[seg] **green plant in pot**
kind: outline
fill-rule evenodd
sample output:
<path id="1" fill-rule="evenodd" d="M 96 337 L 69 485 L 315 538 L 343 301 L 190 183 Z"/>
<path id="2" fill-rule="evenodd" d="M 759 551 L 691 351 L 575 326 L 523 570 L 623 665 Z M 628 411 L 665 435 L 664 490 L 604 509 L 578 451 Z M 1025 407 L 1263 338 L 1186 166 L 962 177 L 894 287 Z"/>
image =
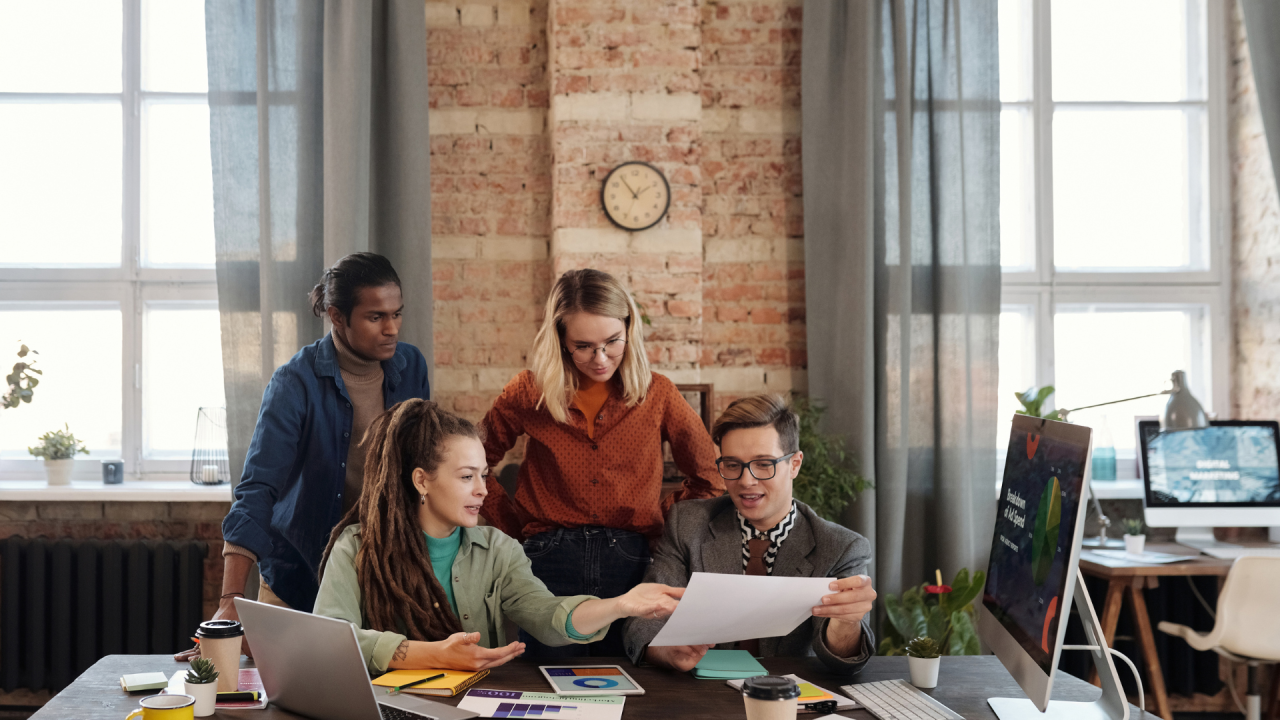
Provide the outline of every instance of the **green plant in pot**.
<path id="1" fill-rule="evenodd" d="M 920 688 L 936 688 L 940 664 L 940 659 L 943 647 L 934 639 L 927 636 L 919 636 L 909 641 L 906 646 L 910 675 L 912 684 Z"/>
<path id="2" fill-rule="evenodd" d="M 860 474 L 855 458 L 846 450 L 843 438 L 821 432 L 818 428 L 826 410 L 825 406 L 806 397 L 795 395 L 792 405 L 799 418 L 799 446 L 804 455 L 802 467 L 794 482 L 793 489 L 794 496 L 811 507 L 820 517 L 838 523 L 841 512 L 861 492 L 874 486 Z"/>
<path id="3" fill-rule="evenodd" d="M 1124 538 L 1126 552 L 1131 554 L 1140 555 L 1144 552 L 1145 546 L 1145 524 L 1142 518 L 1127 518 L 1121 521 L 1125 531 Z"/>
<path id="4" fill-rule="evenodd" d="M 65 422 L 63 430 L 48 431 L 39 437 L 40 445 L 28 448 L 28 452 L 35 457 L 43 458 L 49 485 L 68 485 L 73 467 L 75 454 L 89 454 L 83 443 L 72 434 Z"/>
<path id="5" fill-rule="evenodd" d="M 195 717 L 204 717 L 214 714 L 217 695 L 217 681 L 219 674 L 212 659 L 204 658 L 196 658 L 192 660 L 184 680 L 186 693 L 196 699 L 194 713 Z"/>
<path id="6" fill-rule="evenodd" d="M 882 655 L 907 655 L 908 640 L 924 636 L 933 639 L 945 655 L 976 655 L 982 652 L 976 630 L 976 620 L 973 602 L 985 585 L 985 572 L 979 571 L 971 576 L 967 568 L 961 568 L 948 586 L 942 584 L 940 571 L 936 571 L 936 584 L 925 584 L 909 588 L 899 596 L 887 594 L 883 602 L 885 620 L 881 625 L 881 640 L 878 652 Z"/>

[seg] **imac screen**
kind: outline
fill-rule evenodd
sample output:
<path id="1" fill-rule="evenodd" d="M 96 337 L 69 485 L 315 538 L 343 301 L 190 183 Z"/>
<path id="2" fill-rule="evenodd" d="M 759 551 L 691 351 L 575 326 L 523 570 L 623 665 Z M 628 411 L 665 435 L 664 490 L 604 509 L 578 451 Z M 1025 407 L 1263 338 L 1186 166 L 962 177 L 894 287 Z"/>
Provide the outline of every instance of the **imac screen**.
<path id="1" fill-rule="evenodd" d="M 1149 498 L 1153 505 L 1212 504 L 1280 504 L 1280 466 L 1278 462 L 1276 429 L 1272 423 L 1216 425 L 1203 429 L 1158 433 L 1156 424 L 1143 422 L 1145 470 L 1149 479 Z"/>
<path id="2" fill-rule="evenodd" d="M 1059 623 L 1069 611 L 1062 606 L 1088 455 L 1088 433 L 1083 433 L 1084 445 L 1056 437 L 1051 423 L 1047 434 L 1036 434 L 1026 429 L 1035 423 L 1015 421 L 1008 451 L 983 602 L 985 606 L 1047 674 L 1051 674 Z"/>

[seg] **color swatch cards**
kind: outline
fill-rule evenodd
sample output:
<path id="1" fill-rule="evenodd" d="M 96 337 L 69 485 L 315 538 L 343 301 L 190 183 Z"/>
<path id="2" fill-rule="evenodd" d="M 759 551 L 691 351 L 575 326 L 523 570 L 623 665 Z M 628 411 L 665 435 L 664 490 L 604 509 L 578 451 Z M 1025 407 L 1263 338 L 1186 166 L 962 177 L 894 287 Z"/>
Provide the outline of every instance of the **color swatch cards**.
<path id="1" fill-rule="evenodd" d="M 703 679 L 742 679 L 759 676 L 768 675 L 768 671 L 748 652 L 744 650 L 732 650 L 710 649 L 694 668 L 693 673 L 696 678 Z"/>
<path id="2" fill-rule="evenodd" d="M 556 720 L 621 720 L 626 698 L 616 696 L 572 697 L 543 693 L 478 689 L 473 688 L 459 701 L 458 708 L 474 712 L 483 717 L 494 718 L 552 718 Z"/>

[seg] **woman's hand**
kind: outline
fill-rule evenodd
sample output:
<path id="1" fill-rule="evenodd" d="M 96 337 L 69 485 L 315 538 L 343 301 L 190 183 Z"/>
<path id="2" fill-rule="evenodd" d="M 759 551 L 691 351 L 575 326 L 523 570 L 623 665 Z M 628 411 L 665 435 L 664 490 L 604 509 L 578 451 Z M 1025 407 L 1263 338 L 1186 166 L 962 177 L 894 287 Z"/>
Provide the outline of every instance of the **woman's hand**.
<path id="1" fill-rule="evenodd" d="M 434 668 L 473 671 L 497 667 L 521 655 L 525 649 L 524 643 L 514 642 L 500 648 L 489 649 L 479 646 L 480 634 L 460 632 L 452 635 L 442 641 L 433 642 L 403 641 L 389 664 L 390 669 L 409 669 Z"/>
<path id="2" fill-rule="evenodd" d="M 693 669 L 714 645 L 706 644 L 691 646 L 681 646 L 647 647 L 645 654 L 645 659 L 655 665 L 681 671 L 688 671 Z"/>
<path id="3" fill-rule="evenodd" d="M 655 583 L 641 583 L 625 594 L 614 599 L 617 605 L 618 618 L 629 617 L 638 617 L 654 619 L 662 619 L 668 617 L 674 612 L 686 589 Z"/>

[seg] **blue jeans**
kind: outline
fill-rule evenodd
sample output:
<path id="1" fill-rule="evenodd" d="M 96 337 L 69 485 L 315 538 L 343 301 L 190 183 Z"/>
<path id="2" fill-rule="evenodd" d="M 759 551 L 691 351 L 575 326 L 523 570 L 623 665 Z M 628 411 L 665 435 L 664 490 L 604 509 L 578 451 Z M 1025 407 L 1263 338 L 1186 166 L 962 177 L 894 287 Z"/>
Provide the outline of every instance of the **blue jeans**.
<path id="1" fill-rule="evenodd" d="M 603 598 L 611 598 L 625 593 L 641 582 L 652 561 L 647 540 L 644 536 L 630 531 L 592 526 L 569 529 L 562 528 L 537 534 L 524 541 L 524 549 L 531 562 L 533 572 L 556 596 L 591 595 Z M 565 658 L 586 656 L 605 657 L 624 657 L 625 653 L 622 634 L 623 620 L 618 620 L 612 625 L 603 640 L 586 645 L 572 644 L 561 647 L 546 646 L 521 629 L 520 640 L 526 644 L 526 657 Z"/>

